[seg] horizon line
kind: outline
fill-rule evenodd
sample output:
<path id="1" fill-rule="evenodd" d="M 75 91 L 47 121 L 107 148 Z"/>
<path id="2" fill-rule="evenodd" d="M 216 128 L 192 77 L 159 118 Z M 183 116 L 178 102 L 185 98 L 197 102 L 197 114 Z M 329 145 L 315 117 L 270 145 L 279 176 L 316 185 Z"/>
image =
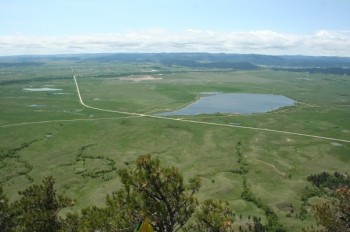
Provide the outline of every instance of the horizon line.
<path id="1" fill-rule="evenodd" d="M 332 58 L 350 58 L 350 56 L 327 55 L 318 55 L 296 54 L 287 54 L 279 55 L 259 53 L 239 53 L 223 52 L 193 51 L 186 52 L 186 51 L 179 52 L 177 51 L 167 51 L 161 52 L 163 51 L 155 52 L 139 52 L 133 51 L 131 52 L 93 52 L 71 53 L 42 53 L 44 54 L 36 53 L 25 54 L 7 55 L 1 55 L 0 53 L 0 58 L 15 57 L 47 57 L 68 56 L 66 57 L 72 56 L 95 55 L 107 55 L 126 54 L 124 55 L 131 54 L 139 55 L 144 54 L 209 54 L 218 55 L 222 54 L 229 55 L 241 55 L 248 56 L 250 55 L 255 56 L 259 56 L 282 57 L 309 57 Z"/>

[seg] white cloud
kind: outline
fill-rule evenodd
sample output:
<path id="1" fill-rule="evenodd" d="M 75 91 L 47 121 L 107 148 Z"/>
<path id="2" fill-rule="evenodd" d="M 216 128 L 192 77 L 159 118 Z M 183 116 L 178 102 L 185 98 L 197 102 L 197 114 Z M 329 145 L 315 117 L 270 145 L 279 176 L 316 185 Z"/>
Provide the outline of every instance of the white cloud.
<path id="1" fill-rule="evenodd" d="M 0 55 L 41 54 L 70 54 L 74 53 L 133 52 L 213 52 L 236 53 L 248 53 L 282 55 L 289 55 L 298 54 L 309 55 L 342 56 L 350 56 L 350 31 L 335 31 L 323 30 L 310 34 L 288 34 L 265 30 L 242 32 L 227 32 L 207 31 L 191 29 L 185 31 L 177 32 L 158 30 L 139 31 L 121 34 L 120 33 L 110 34 L 82 35 L 54 37 L 55 36 L 34 36 L 16 35 L 0 36 Z"/>

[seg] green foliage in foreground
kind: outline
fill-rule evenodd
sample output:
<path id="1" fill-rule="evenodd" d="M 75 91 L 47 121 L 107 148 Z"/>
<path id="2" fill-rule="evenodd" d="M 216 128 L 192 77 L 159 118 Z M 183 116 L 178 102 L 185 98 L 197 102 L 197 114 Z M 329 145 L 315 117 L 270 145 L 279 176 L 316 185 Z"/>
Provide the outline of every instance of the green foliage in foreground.
<path id="1" fill-rule="evenodd" d="M 175 167 L 167 168 L 161 167 L 159 160 L 153 159 L 148 155 L 142 156 L 137 160 L 137 166 L 134 171 L 122 170 L 119 172 L 128 195 L 134 194 L 135 198 L 139 201 L 140 209 L 143 213 L 145 217 L 150 219 L 155 222 L 154 225 L 156 231 L 175 231 L 184 226 L 193 213 L 197 205 L 197 201 L 193 196 L 199 189 L 200 185 L 200 181 L 198 178 L 190 180 L 189 184 L 185 185 L 182 176 Z"/>
<path id="2" fill-rule="evenodd" d="M 2 190 L 0 187 L 0 197 L 1 201 L 0 214 L 0 231 L 42 231 L 51 232 L 58 231 L 63 228 L 62 220 L 58 215 L 59 211 L 64 208 L 70 206 L 73 202 L 69 199 L 57 194 L 54 188 L 54 181 L 53 177 L 45 177 L 41 185 L 33 185 L 22 192 L 19 192 L 21 199 L 9 205 L 7 198 L 2 194 Z"/>
<path id="3" fill-rule="evenodd" d="M 59 210 L 66 207 L 71 205 L 71 200 L 60 195 L 56 194 L 54 187 L 54 181 L 53 177 L 47 177 L 43 179 L 42 185 L 34 185 L 19 193 L 23 197 L 16 203 L 20 216 L 19 215 L 20 226 L 26 231 L 44 231 L 51 232 L 58 231 L 61 227 L 61 223 L 59 219 L 58 214 Z"/>
<path id="4" fill-rule="evenodd" d="M 350 232 L 350 187 L 343 187 L 336 190 L 334 199 L 330 201 L 325 201 L 318 205 L 314 206 L 315 213 L 317 221 L 320 226 L 316 228 L 314 227 L 309 227 L 303 230 L 303 232 Z"/>
<path id="5" fill-rule="evenodd" d="M 235 215 L 229 207 L 228 203 L 217 200 L 210 199 L 203 202 L 195 216 L 196 222 L 192 224 L 184 230 L 189 232 L 192 231 L 199 231 L 197 232 L 204 231 L 231 231 L 233 222 L 235 218 Z"/>
<path id="6" fill-rule="evenodd" d="M 20 193 L 21 199 L 10 206 L 7 199 L 0 190 L 1 204 L 0 225 L 1 231 L 40 231 L 44 232 L 63 231 L 134 231 L 137 225 L 145 221 L 149 221 L 155 231 L 163 231 L 168 232 L 181 230 L 195 212 L 199 204 L 194 195 L 199 189 L 201 181 L 197 178 L 190 180 L 188 184 L 184 183 L 183 177 L 175 167 L 161 167 L 159 159 L 152 159 L 150 155 L 138 157 L 136 168 L 132 170 L 120 170 L 120 174 L 124 188 L 110 196 L 106 197 L 106 207 L 100 208 L 94 206 L 82 210 L 81 214 L 68 214 L 65 219 L 61 218 L 58 213 L 63 208 L 72 205 L 73 201 L 55 193 L 53 177 L 45 177 L 41 185 L 34 185 Z M 227 203 L 211 200 L 203 202 L 192 227 L 196 228 L 207 228 L 207 231 L 231 231 L 234 215 Z"/>
<path id="7" fill-rule="evenodd" d="M 13 210 L 9 203 L 9 201 L 8 199 L 3 192 L 3 190 L 0 185 L 0 231 L 11 231 L 11 230 L 15 225 L 15 215 Z"/>
<path id="8" fill-rule="evenodd" d="M 332 196 L 331 200 L 328 199 L 323 201 L 319 204 L 313 206 L 313 207 L 318 225 L 318 227 L 308 227 L 303 229 L 303 232 L 346 232 L 350 231 L 350 196 L 349 177 L 345 174 L 340 173 L 336 172 L 332 175 L 326 172 L 321 172 L 323 173 L 308 176 L 308 180 L 313 183 L 316 189 L 318 190 L 317 194 L 321 196 L 325 195 L 329 197 Z M 316 191 L 310 191 L 311 194 Z"/>
<path id="9" fill-rule="evenodd" d="M 235 215 L 228 202 L 210 199 L 200 202 L 193 195 L 199 191 L 201 181 L 197 178 L 191 179 L 188 184 L 184 183 L 183 177 L 175 167 L 162 167 L 158 159 L 152 159 L 150 155 L 145 155 L 138 158 L 134 169 L 123 169 L 119 171 L 124 187 L 110 196 L 106 196 L 106 206 L 102 208 L 94 206 L 83 209 L 79 214 L 68 213 L 64 218 L 59 215 L 60 210 L 73 205 L 73 201 L 56 193 L 54 186 L 55 182 L 54 177 L 45 177 L 40 185 L 33 185 L 23 191 L 19 192 L 21 198 L 11 204 L 0 186 L 0 231 L 6 232 L 21 231 L 53 232 L 68 231 L 72 232 L 85 231 L 143 231 L 171 232 L 181 230 L 187 232 L 193 231 L 224 232 L 234 231 L 235 226 L 241 231 L 253 231 L 257 232 L 270 231 L 285 231 L 281 224 L 279 224 L 277 215 L 272 212 L 268 207 L 255 198 L 247 186 L 241 197 L 255 203 L 265 210 L 268 224 L 264 226 L 259 218 L 253 216 L 253 222 L 248 224 L 248 230 L 243 229 L 242 225 L 236 224 Z M 317 228 L 309 227 L 302 231 L 350 231 L 350 190 L 347 186 L 336 190 L 334 200 L 321 203 L 314 207 L 316 218 L 320 226 Z"/>

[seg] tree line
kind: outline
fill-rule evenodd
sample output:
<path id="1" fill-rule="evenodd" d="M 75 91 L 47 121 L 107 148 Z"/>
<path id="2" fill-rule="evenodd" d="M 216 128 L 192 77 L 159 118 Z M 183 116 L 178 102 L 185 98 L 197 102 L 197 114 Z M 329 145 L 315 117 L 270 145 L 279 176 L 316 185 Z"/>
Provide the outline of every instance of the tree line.
<path id="1" fill-rule="evenodd" d="M 314 174 L 307 177 L 307 180 L 311 182 L 314 186 L 321 188 L 327 187 L 328 188 L 334 190 L 345 186 L 350 187 L 350 178 L 347 174 L 343 174 L 336 171 L 335 171 L 333 175 L 328 173 L 329 172 L 323 172 L 319 174 Z"/>

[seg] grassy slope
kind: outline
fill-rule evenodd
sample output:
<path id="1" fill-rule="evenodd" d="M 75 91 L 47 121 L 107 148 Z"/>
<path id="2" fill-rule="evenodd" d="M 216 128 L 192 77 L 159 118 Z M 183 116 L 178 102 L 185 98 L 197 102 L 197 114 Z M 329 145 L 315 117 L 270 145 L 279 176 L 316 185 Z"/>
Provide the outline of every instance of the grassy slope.
<path id="1" fill-rule="evenodd" d="M 43 175 L 55 175 L 59 191 L 77 199 L 77 209 L 95 204 L 102 205 L 106 193 L 110 193 L 120 187 L 117 175 L 111 168 L 123 168 L 131 164 L 139 154 L 150 153 L 161 158 L 165 163 L 179 167 L 187 177 L 200 175 L 203 179 L 203 186 L 199 194 L 200 198 L 213 197 L 230 200 L 238 214 L 264 215 L 251 203 L 241 200 L 242 183 L 241 176 L 228 171 L 238 167 L 235 149 L 237 142 L 242 142 L 242 149 L 249 165 L 248 182 L 253 192 L 276 211 L 283 223 L 293 231 L 313 221 L 310 216 L 304 221 L 291 217 L 286 217 L 287 211 L 285 206 L 292 203 L 298 211 L 301 205 L 300 192 L 308 184 L 305 180 L 307 175 L 324 171 L 348 171 L 350 148 L 348 144 L 288 135 L 240 129 L 145 118 L 126 118 L 126 115 L 88 110 L 79 105 L 69 64 L 61 61 L 40 67 L 25 67 L 21 72 L 10 68 L 2 69 L 0 80 L 16 78 L 27 82 L 0 86 L 0 125 L 47 120 L 65 120 L 78 119 L 78 121 L 55 121 L 50 123 L 7 127 L 0 127 L 0 150 L 3 155 L 11 148 L 20 147 L 23 143 L 33 141 L 30 146 L 17 152 L 17 157 L 7 157 L 1 161 L 0 171 L 5 190 L 15 199 L 17 191 L 31 184 L 31 179 L 37 183 Z M 80 74 L 78 81 L 85 103 L 97 107 L 138 113 L 159 112 L 168 109 L 176 109 L 195 100 L 200 92 L 241 92 L 282 94 L 301 102 L 297 106 L 265 114 L 244 115 L 204 115 L 184 118 L 208 122 L 227 123 L 238 122 L 245 126 L 260 127 L 340 138 L 350 140 L 350 123 L 347 118 L 350 112 L 350 97 L 347 92 L 350 86 L 350 78 L 345 76 L 319 75 L 270 71 L 230 72 L 195 72 L 164 74 L 162 80 L 138 82 L 121 81 L 116 78 L 94 78 L 93 75 L 130 72 L 149 69 L 150 65 L 95 63 L 73 64 L 76 73 Z M 22 91 L 26 86 L 40 87 L 53 84 L 56 88 L 62 88 L 66 95 L 58 95 L 42 92 L 35 93 Z M 36 77 L 53 78 L 43 81 L 29 81 Z M 29 107 L 30 104 L 41 104 L 47 106 L 38 108 Z M 67 79 L 54 79 L 60 76 Z"/>

